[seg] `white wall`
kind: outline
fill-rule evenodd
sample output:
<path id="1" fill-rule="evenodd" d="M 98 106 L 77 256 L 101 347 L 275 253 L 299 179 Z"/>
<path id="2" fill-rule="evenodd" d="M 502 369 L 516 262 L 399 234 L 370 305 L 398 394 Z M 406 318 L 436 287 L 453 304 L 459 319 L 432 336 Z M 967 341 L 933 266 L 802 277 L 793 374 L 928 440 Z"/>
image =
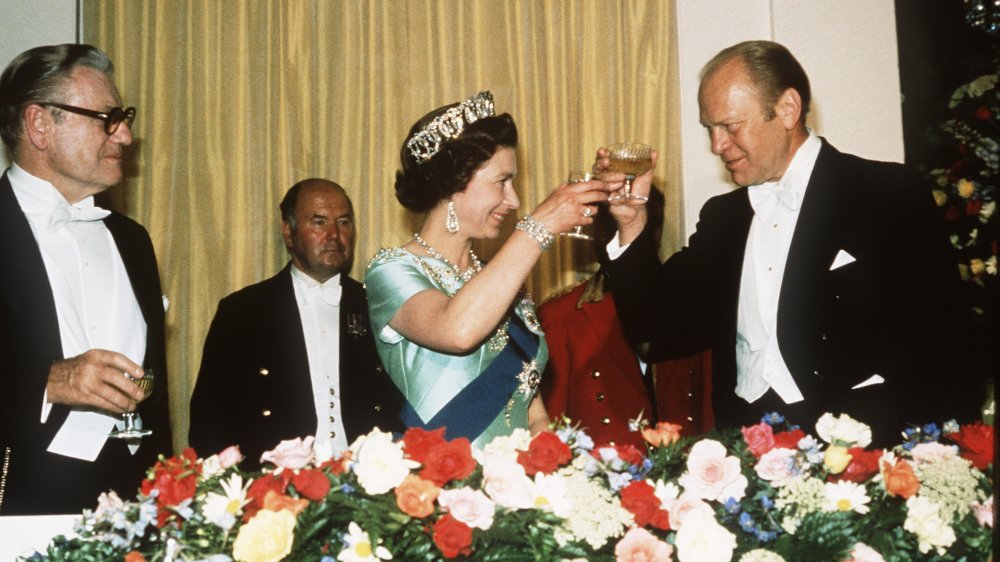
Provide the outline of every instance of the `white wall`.
<path id="1" fill-rule="evenodd" d="M 680 151 L 668 151 L 681 155 L 682 193 L 685 239 L 695 230 L 699 210 L 706 199 L 734 188 L 717 156 L 711 155 L 707 134 L 700 124 L 697 102 L 698 73 L 703 65 L 721 49 L 745 40 L 766 39 L 782 43 L 795 55 L 810 77 L 813 101 L 808 122 L 813 129 L 840 150 L 873 159 L 902 161 L 904 154 L 894 4 L 892 0 L 676 0 L 682 129 Z"/>
<path id="2" fill-rule="evenodd" d="M 0 0 L 0 14 L 2 14 L 2 30 L 0 30 L 0 71 L 16 56 L 26 50 L 39 45 L 77 42 L 77 0 Z M 0 151 L 0 171 L 9 164 L 5 151 Z"/>

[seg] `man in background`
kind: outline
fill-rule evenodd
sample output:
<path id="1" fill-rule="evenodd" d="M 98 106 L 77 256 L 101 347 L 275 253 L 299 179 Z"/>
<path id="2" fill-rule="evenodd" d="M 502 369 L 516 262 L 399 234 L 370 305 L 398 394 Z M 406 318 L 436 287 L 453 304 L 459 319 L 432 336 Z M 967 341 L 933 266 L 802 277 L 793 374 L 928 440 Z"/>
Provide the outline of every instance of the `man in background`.
<path id="1" fill-rule="evenodd" d="M 164 309 L 154 249 L 146 229 L 125 216 L 95 207 L 93 197 L 122 181 L 124 148 L 131 144 L 135 108 L 124 108 L 113 80 L 113 64 L 101 50 L 89 45 L 66 44 L 33 48 L 14 58 L 0 77 L 0 133 L 14 162 L 0 180 L 0 349 L 4 362 L 0 408 L 0 511 L 1 515 L 71 513 L 96 506 L 99 494 L 112 489 L 124 498 L 134 497 L 142 479 L 159 454 L 171 455 L 165 355 Z M 152 435 L 139 441 L 107 440 L 124 412 L 136 411 Z M 141 378 L 147 368 L 154 370 L 157 383 L 148 399 L 131 378 Z"/>
<path id="2" fill-rule="evenodd" d="M 274 277 L 245 288 L 221 300 L 206 339 L 199 375 L 191 402 L 190 444 L 202 455 L 213 454 L 230 445 L 238 445 L 246 458 L 244 468 L 259 468 L 261 455 L 283 440 L 314 435 L 316 449 L 328 456 L 346 449 L 352 440 L 377 426 L 384 431 L 403 431 L 398 416 L 403 400 L 381 366 L 369 328 L 367 298 L 362 285 L 346 275 L 352 264 L 355 235 L 355 219 L 351 201 L 342 186 L 324 179 L 306 179 L 291 186 L 281 203 L 282 235 L 292 261 Z"/>

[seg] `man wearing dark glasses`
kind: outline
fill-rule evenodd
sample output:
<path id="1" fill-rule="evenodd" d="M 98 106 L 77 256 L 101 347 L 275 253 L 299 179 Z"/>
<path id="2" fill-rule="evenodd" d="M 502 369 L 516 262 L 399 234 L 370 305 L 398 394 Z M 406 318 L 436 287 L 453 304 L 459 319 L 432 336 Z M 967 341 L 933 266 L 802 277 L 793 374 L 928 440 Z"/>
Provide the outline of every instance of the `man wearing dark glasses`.
<path id="1" fill-rule="evenodd" d="M 89 45 L 66 44 L 33 48 L 16 57 L 0 76 L 0 133 L 13 163 L 0 178 L 0 355 L 4 360 L 0 386 L 0 515 L 59 513 L 76 513 L 95 506 L 99 494 L 112 489 L 125 498 L 133 496 L 145 472 L 159 454 L 171 454 L 165 361 L 164 310 L 155 255 L 147 230 L 127 217 L 94 206 L 93 196 L 122 182 L 124 148 L 133 142 L 134 107 L 123 108 L 113 77 L 113 64 L 102 51 Z M 141 440 L 107 439 L 126 411 L 135 411 L 153 434 Z M 150 368 L 156 372 L 157 386 L 147 399 L 134 381 Z"/>

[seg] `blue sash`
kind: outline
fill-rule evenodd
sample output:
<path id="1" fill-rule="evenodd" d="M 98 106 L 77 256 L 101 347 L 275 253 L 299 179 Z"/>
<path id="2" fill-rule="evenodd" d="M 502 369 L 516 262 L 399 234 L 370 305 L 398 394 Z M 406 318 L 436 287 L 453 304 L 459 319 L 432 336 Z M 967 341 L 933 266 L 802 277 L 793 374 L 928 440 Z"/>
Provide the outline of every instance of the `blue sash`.
<path id="1" fill-rule="evenodd" d="M 446 428 L 445 437 L 450 440 L 465 436 L 471 441 L 475 440 L 492 422 L 505 406 L 519 385 L 518 375 L 524 368 L 523 363 L 534 359 L 539 347 L 539 337 L 528 329 L 516 314 L 512 314 L 508 329 L 509 341 L 502 351 L 484 371 L 457 394 L 428 421 L 424 422 L 410 403 L 405 403 L 401 417 L 406 426 L 427 429 Z"/>

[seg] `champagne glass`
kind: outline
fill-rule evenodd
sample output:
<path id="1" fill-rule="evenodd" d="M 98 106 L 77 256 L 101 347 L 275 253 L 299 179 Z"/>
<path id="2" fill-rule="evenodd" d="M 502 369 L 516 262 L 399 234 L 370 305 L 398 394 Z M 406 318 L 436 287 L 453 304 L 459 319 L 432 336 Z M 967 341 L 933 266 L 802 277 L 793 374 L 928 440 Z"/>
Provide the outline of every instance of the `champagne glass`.
<path id="1" fill-rule="evenodd" d="M 570 171 L 567 181 L 571 183 L 587 182 L 594 179 L 594 175 L 588 171 L 580 169 L 575 169 Z M 583 240 L 593 240 L 593 237 L 582 232 L 582 226 L 575 226 L 571 231 L 560 233 L 560 235 Z"/>
<path id="2" fill-rule="evenodd" d="M 635 177 L 648 171 L 652 166 L 652 149 L 648 144 L 631 143 L 618 143 L 609 147 L 609 165 L 606 171 L 625 174 L 625 183 L 621 194 L 609 197 L 609 203 L 613 204 L 634 205 L 642 205 L 648 201 L 648 197 L 631 193 L 631 183 Z"/>
<path id="3" fill-rule="evenodd" d="M 123 414 L 124 426 L 121 430 L 116 429 L 109 434 L 109 437 L 123 439 L 138 439 L 152 434 L 152 430 L 142 428 L 141 425 L 136 423 L 136 411 L 131 412 L 126 412 Z M 126 373 L 130 380 L 139 386 L 144 395 L 144 399 L 148 398 L 152 393 L 154 386 L 155 379 L 153 369 L 149 368 L 144 368 L 144 377 L 138 378 L 132 377 Z"/>

